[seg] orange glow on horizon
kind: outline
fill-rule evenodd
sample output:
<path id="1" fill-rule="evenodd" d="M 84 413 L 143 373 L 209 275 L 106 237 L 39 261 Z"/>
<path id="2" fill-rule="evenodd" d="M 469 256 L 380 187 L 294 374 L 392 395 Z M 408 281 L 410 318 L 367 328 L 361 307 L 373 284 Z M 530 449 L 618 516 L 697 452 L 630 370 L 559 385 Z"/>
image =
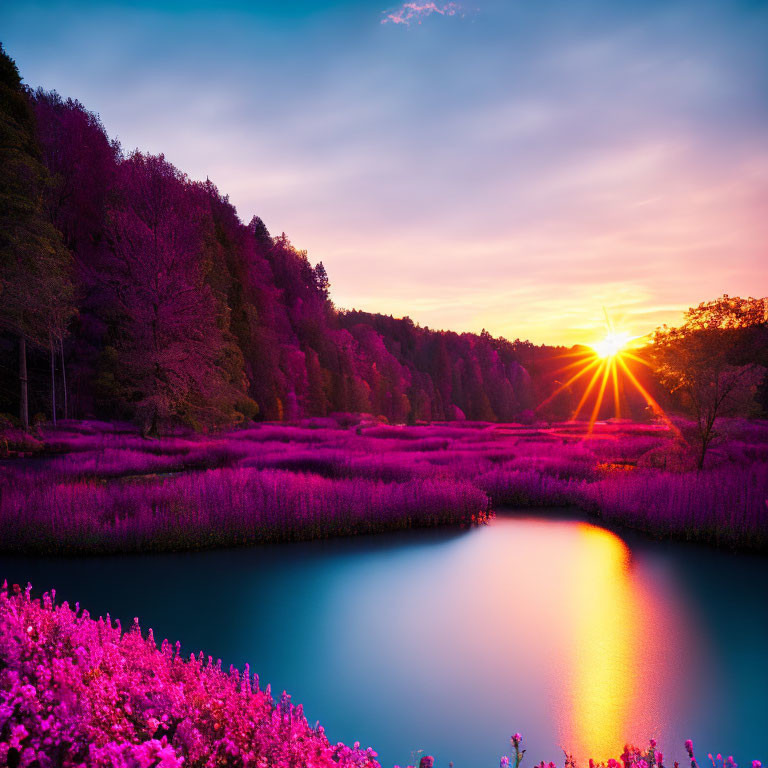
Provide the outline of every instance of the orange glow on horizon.
<path id="1" fill-rule="evenodd" d="M 649 365 L 642 358 L 632 352 L 643 337 L 634 337 L 625 331 L 616 331 L 606 313 L 606 334 L 602 339 L 578 350 L 566 353 L 565 357 L 573 357 L 577 359 L 562 367 L 561 371 L 577 370 L 572 375 L 543 401 L 537 408 L 543 407 L 585 375 L 591 372 L 591 377 L 574 410 L 571 415 L 571 420 L 577 421 L 590 398 L 594 397 L 587 434 L 591 434 L 595 423 L 599 417 L 607 392 L 612 397 L 614 404 L 614 418 L 621 418 L 620 378 L 630 383 L 656 415 L 671 427 L 671 423 L 661 407 L 640 382 L 627 364 L 629 360 L 644 365 Z"/>

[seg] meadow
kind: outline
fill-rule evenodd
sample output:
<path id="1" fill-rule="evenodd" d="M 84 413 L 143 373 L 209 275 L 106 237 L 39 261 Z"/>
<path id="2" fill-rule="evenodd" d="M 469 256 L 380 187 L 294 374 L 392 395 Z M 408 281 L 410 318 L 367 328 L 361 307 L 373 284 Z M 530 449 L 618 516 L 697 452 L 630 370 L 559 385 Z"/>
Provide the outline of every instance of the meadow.
<path id="1" fill-rule="evenodd" d="M 703 541 L 724 546 L 755 549 L 768 548 L 768 422 L 725 420 L 717 426 L 722 436 L 699 472 L 677 426 L 667 423 L 597 422 L 591 432 L 580 422 L 532 426 L 464 421 L 397 427 L 347 413 L 285 425 L 265 423 L 218 435 L 180 434 L 146 440 L 131 426 L 96 422 L 69 422 L 5 444 L 6 458 L 0 464 L 0 540 L 5 550 L 44 553 L 96 553 L 187 549 L 318 538 L 433 526 L 466 526 L 484 522 L 496 508 L 575 507 L 610 526 L 628 526 L 656 536 Z"/>

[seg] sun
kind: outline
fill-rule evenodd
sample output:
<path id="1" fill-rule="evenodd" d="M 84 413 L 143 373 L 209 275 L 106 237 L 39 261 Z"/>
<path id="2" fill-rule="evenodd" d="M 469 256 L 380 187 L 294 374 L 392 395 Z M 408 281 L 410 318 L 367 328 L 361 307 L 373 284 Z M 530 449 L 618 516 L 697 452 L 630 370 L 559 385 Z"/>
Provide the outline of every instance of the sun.
<path id="1" fill-rule="evenodd" d="M 594 344 L 590 345 L 598 357 L 605 360 L 606 359 L 613 358 L 620 354 L 624 351 L 631 340 L 631 336 L 625 332 L 618 333 L 614 332 L 609 332 L 604 338 Z"/>
<path id="2" fill-rule="evenodd" d="M 577 346 L 562 356 L 573 359 L 559 370 L 565 380 L 537 407 L 541 408 L 581 379 L 583 390 L 580 399 L 572 413 L 571 420 L 575 422 L 588 407 L 588 400 L 593 401 L 586 434 L 590 435 L 606 398 L 613 401 L 615 419 L 622 416 L 620 403 L 624 387 L 629 386 L 639 392 L 647 404 L 658 417 L 670 423 L 663 411 L 632 370 L 634 364 L 649 365 L 642 355 L 638 356 L 635 351 L 642 337 L 633 336 L 625 331 L 616 331 L 606 312 L 605 336 L 595 343 Z"/>

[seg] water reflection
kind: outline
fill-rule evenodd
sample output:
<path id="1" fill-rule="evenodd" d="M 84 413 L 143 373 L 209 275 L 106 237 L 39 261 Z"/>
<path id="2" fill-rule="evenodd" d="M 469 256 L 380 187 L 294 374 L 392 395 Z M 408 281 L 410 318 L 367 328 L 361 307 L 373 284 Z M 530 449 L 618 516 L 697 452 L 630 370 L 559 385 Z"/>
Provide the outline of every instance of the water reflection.
<path id="1" fill-rule="evenodd" d="M 654 579 L 641 564 L 636 568 L 630 549 L 616 534 L 581 522 L 574 528 L 578 539 L 573 549 L 573 572 L 568 603 L 574 607 L 569 646 L 572 654 L 559 719 L 561 741 L 579 758 L 590 756 L 602 760 L 618 756 L 626 741 L 643 745 L 649 737 L 666 733 L 675 715 L 674 703 L 679 694 L 677 689 L 691 673 L 691 659 L 701 655 L 695 625 L 681 601 L 673 584 L 660 591 L 656 589 Z M 688 658 L 683 658 L 679 651 L 688 648 Z"/>
<path id="2" fill-rule="evenodd" d="M 624 542 L 612 533 L 585 524 L 577 527 L 578 543 L 568 601 L 579 608 L 575 611 L 569 633 L 573 655 L 565 691 L 568 700 L 561 713 L 560 730 L 562 742 L 579 755 L 588 754 L 600 759 L 616 756 L 616 745 L 625 738 L 635 686 L 635 675 L 644 665 L 643 647 L 639 647 L 633 625 L 634 618 L 643 616 L 643 595 L 634 588 L 629 573 L 629 551 Z"/>

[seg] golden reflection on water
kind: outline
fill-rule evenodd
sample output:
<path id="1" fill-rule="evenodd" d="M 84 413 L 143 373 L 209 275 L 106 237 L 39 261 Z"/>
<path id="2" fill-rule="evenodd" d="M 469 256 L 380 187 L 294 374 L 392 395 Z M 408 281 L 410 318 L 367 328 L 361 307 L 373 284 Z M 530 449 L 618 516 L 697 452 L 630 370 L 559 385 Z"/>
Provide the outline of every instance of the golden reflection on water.
<path id="1" fill-rule="evenodd" d="M 626 738 L 645 739 L 653 735 L 659 715 L 656 704 L 655 684 L 664 667 L 663 634 L 657 630 L 653 600 L 641 582 L 632 577 L 629 549 L 620 538 L 608 531 L 586 524 L 577 526 L 580 542 L 569 588 L 571 604 L 580 608 L 571 613 L 569 667 L 565 695 L 560 714 L 560 741 L 578 758 L 594 757 L 597 761 L 619 756 Z"/>

